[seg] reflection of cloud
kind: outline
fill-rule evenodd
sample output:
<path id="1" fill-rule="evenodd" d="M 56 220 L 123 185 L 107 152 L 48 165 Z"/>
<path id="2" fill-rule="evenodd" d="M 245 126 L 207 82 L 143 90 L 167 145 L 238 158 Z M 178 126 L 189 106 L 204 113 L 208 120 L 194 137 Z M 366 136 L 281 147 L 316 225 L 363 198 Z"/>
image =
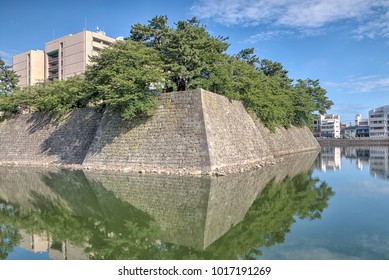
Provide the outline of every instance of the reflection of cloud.
<path id="1" fill-rule="evenodd" d="M 337 260 L 346 259 L 350 260 L 357 259 L 374 259 L 381 258 L 385 259 L 389 257 L 389 236 L 386 234 L 369 234 L 362 232 L 354 233 L 359 230 L 355 228 L 350 228 L 346 231 L 339 227 L 337 228 L 332 228 L 330 235 L 322 232 L 313 232 L 307 235 L 294 235 L 293 241 L 280 245 L 268 248 L 262 248 L 264 255 L 259 258 L 268 259 L 284 259 L 307 260 Z"/>
<path id="2" fill-rule="evenodd" d="M 326 82 L 323 84 L 327 87 L 337 88 L 344 91 L 346 93 L 355 93 L 362 92 L 360 93 L 379 91 L 389 90 L 389 77 L 380 76 L 376 75 L 369 76 L 365 76 L 353 77 L 348 78 L 345 82 Z"/>
<path id="3" fill-rule="evenodd" d="M 294 246 L 287 246 L 287 250 L 276 250 L 274 253 L 271 249 L 269 252 L 266 252 L 266 259 L 278 259 L 301 260 L 323 260 L 344 259 L 356 259 L 346 255 L 337 252 L 333 252 L 327 248 L 315 247 L 308 247 L 303 248 L 302 243 Z"/>
<path id="4" fill-rule="evenodd" d="M 222 1 L 216 0 L 198 0 L 191 8 L 193 14 L 200 18 L 209 18 L 226 25 L 251 25 L 270 24 L 274 26 L 281 26 L 294 28 L 300 31 L 319 28 L 341 20 L 353 20 L 356 25 L 356 27 L 353 33 L 356 38 L 373 38 L 379 36 L 389 37 L 389 2 L 385 0 L 365 1 L 367 0 L 345 0 L 341 1 L 335 0 L 302 0 L 298 1 L 292 0 L 226 0 Z"/>
<path id="5" fill-rule="evenodd" d="M 367 192 L 367 194 L 382 194 L 389 195 L 389 187 L 387 183 L 389 183 L 384 181 L 385 184 L 379 184 L 378 182 L 374 181 L 374 182 L 367 180 L 365 181 L 363 181 L 359 184 L 361 193 L 362 192 Z"/>

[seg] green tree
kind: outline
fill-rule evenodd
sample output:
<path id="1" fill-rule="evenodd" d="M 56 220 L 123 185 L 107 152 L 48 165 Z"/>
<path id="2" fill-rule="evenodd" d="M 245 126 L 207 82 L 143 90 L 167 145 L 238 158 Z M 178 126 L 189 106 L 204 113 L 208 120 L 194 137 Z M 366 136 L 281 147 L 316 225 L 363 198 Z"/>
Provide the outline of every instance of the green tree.
<path id="1" fill-rule="evenodd" d="M 94 101 L 102 102 L 116 110 L 120 111 L 123 118 L 128 120 L 141 115 L 146 115 L 152 111 L 156 106 L 155 90 L 161 88 L 165 81 L 166 75 L 163 70 L 163 64 L 159 53 L 155 48 L 146 47 L 143 43 L 129 40 L 123 42 L 118 42 L 114 44 L 109 48 L 101 50 L 100 54 L 91 58 L 93 64 L 87 68 L 85 75 L 87 82 L 89 100 Z"/>
<path id="2" fill-rule="evenodd" d="M 85 81 L 84 77 L 80 75 L 76 75 L 71 77 L 64 81 L 56 80 L 33 87 L 35 97 L 32 104 L 35 110 L 42 111 L 48 111 L 56 113 L 59 117 L 69 112 L 72 108 L 84 107 L 86 98 L 85 92 L 86 88 Z"/>
<path id="3" fill-rule="evenodd" d="M 298 92 L 307 94 L 312 100 L 314 104 L 314 109 L 312 110 L 317 111 L 321 114 L 325 114 L 327 110 L 329 110 L 333 104 L 333 103 L 326 95 L 327 91 L 321 87 L 318 80 L 307 79 L 303 80 L 299 79 L 296 84 L 295 87 Z"/>
<path id="4" fill-rule="evenodd" d="M 0 58 L 0 94 L 3 95 L 10 95 L 17 86 L 19 79 L 15 72 L 11 70 L 11 66 L 7 66 L 1 57 Z"/>
<path id="5" fill-rule="evenodd" d="M 334 104 L 326 95 L 326 90 L 321 87 L 318 80 L 299 80 L 294 84 L 281 63 L 265 59 L 260 60 L 252 48 L 243 49 L 236 55 L 226 54 L 229 45 L 225 36 L 211 36 L 204 26 L 195 18 L 184 21 L 179 21 L 172 27 L 168 26 L 168 16 L 156 16 L 145 25 L 139 23 L 132 26 L 130 35 L 125 42 L 117 42 L 110 47 L 102 50 L 99 55 L 91 58 L 92 64 L 87 68 L 85 79 L 81 76 L 65 81 L 56 81 L 14 91 L 14 94 L 0 94 L 0 110 L 8 115 L 16 113 L 22 109 L 30 109 L 44 111 L 53 111 L 61 115 L 76 107 L 83 107 L 88 105 L 108 106 L 120 112 L 123 119 L 129 120 L 139 116 L 150 114 L 156 107 L 156 92 L 164 92 L 202 88 L 224 95 L 230 99 L 242 101 L 248 111 L 255 113 L 267 127 L 274 131 L 277 126 L 288 127 L 293 124 L 301 126 L 310 124 L 312 120 L 312 113 L 316 111 L 322 114 Z M 2 86 L 8 90 L 13 86 Z"/>
<path id="6" fill-rule="evenodd" d="M 171 73 L 171 78 L 178 90 L 187 90 L 195 87 L 195 80 L 208 79 L 210 74 L 210 69 L 212 65 L 222 53 L 226 51 L 229 44 L 225 42 L 227 38 L 219 37 L 212 37 L 206 30 L 204 26 L 201 26 L 196 17 L 186 21 L 179 21 L 176 25 L 175 32 L 171 33 L 163 48 L 164 58 L 169 73 Z"/>
<path id="7" fill-rule="evenodd" d="M 155 16 L 154 18 L 148 21 L 150 23 L 147 25 L 143 25 L 138 23 L 131 27 L 130 36 L 128 39 L 135 41 L 141 42 L 145 42 L 148 47 L 152 47 L 161 48 L 166 41 L 169 34 L 172 30 L 167 25 L 168 20 L 167 16 Z"/>
<path id="8" fill-rule="evenodd" d="M 294 88 L 291 95 L 292 99 L 293 109 L 293 124 L 297 125 L 301 127 L 306 125 L 310 127 L 312 125 L 314 116 L 313 113 L 315 110 L 315 106 L 314 101 L 311 97 L 307 92 L 308 91 L 300 90 Z"/>
<path id="9" fill-rule="evenodd" d="M 267 76 L 269 76 L 274 77 L 279 79 L 283 82 L 281 83 L 283 87 L 290 87 L 293 80 L 288 77 L 288 71 L 284 69 L 281 63 L 272 61 L 267 59 L 264 59 L 260 61 L 259 71 L 260 71 Z"/>
<path id="10" fill-rule="evenodd" d="M 255 66 L 259 63 L 260 63 L 260 59 L 256 56 L 254 52 L 254 48 L 248 48 L 241 50 L 236 56 L 236 58 L 241 60 L 245 62 L 250 65 Z"/>
<path id="11" fill-rule="evenodd" d="M 137 24 L 132 27 L 130 39 L 136 41 L 144 41 L 146 46 L 155 48 L 160 51 L 164 64 L 164 71 L 169 74 L 169 82 L 165 83 L 166 90 L 186 90 L 196 87 L 199 79 L 208 79 L 210 75 L 210 69 L 212 65 L 219 57 L 219 55 L 226 51 L 228 47 L 227 38 L 220 37 L 212 37 L 206 30 L 204 26 L 200 25 L 199 21 L 195 18 L 185 21 L 179 21 L 175 24 L 175 28 L 171 28 L 167 26 L 167 16 L 163 17 L 154 17 L 147 26 L 139 24 Z"/>

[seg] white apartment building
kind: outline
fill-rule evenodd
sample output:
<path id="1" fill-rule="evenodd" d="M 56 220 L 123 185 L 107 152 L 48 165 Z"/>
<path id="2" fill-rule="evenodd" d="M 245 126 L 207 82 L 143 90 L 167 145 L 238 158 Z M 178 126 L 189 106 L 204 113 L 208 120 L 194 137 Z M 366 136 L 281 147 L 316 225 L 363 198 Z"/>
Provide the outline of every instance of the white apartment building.
<path id="1" fill-rule="evenodd" d="M 64 80 L 74 75 L 83 73 L 90 62 L 89 58 L 94 55 L 98 54 L 101 49 L 106 47 L 115 42 L 115 39 L 107 36 L 102 32 L 94 32 L 85 30 L 76 34 L 70 34 L 45 43 L 45 51 L 28 51 L 13 57 L 13 69 L 20 77 L 18 86 L 32 85 L 40 81 L 57 79 Z"/>
<path id="2" fill-rule="evenodd" d="M 319 118 L 314 121 L 314 135 L 317 137 L 338 138 L 340 138 L 340 129 L 341 131 L 340 124 L 340 116 L 336 114 L 326 114 L 324 115 L 320 115 Z"/>
<path id="3" fill-rule="evenodd" d="M 369 136 L 370 134 L 370 139 L 389 139 L 389 105 L 386 105 L 369 111 L 369 121 L 370 129 Z"/>

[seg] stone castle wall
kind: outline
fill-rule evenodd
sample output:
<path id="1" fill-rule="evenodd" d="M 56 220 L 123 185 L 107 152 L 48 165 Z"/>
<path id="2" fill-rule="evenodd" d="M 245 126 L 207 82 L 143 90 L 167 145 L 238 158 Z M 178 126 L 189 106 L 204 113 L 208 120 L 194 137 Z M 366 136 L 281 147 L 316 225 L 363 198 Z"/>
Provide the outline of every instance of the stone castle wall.
<path id="1" fill-rule="evenodd" d="M 38 112 L 31 114 L 23 114 L 0 123 L 0 163 L 5 164 L 37 164 L 41 165 L 54 164 L 82 164 L 87 152 L 94 137 L 102 115 L 89 107 L 84 109 L 76 109 L 61 122 L 57 121 L 51 114 Z"/>
<path id="2" fill-rule="evenodd" d="M 118 115 L 106 112 L 103 117 L 99 128 L 84 162 L 85 167 L 107 169 L 125 169 L 141 171 L 165 170 L 171 172 L 182 170 L 186 173 L 192 173 L 196 172 L 205 173 L 209 171 L 209 159 L 201 101 L 201 95 L 194 91 L 190 91 L 186 93 L 168 93 L 159 96 L 159 107 L 154 115 L 147 119 L 143 119 L 130 122 L 122 121 Z"/>
<path id="3" fill-rule="evenodd" d="M 229 100 L 225 97 L 199 89 L 185 92 L 173 92 L 159 95 L 159 106 L 153 116 L 132 121 L 124 121 L 116 114 L 107 110 L 102 114 L 91 108 L 74 110 L 66 119 L 59 122 L 46 113 L 35 113 L 18 116 L 0 123 L 0 164 L 61 165 L 71 165 L 76 168 L 141 172 L 191 174 L 213 174 L 222 172 L 233 173 L 262 165 L 268 161 L 273 161 L 276 156 L 317 149 L 320 147 L 308 128 L 277 129 L 275 133 L 271 133 L 257 118 L 249 115 L 240 102 Z"/>

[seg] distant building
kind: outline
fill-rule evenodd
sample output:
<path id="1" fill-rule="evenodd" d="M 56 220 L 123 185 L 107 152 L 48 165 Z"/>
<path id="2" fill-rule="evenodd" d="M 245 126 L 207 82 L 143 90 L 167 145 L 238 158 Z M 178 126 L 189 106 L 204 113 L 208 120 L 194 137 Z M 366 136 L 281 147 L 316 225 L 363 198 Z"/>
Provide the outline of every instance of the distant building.
<path id="1" fill-rule="evenodd" d="M 341 124 L 341 136 L 344 138 L 350 139 L 359 138 L 368 138 L 369 136 L 369 121 L 368 119 L 364 119 L 361 114 L 357 114 L 355 117 L 355 125 L 347 124 Z"/>
<path id="2" fill-rule="evenodd" d="M 83 73 L 86 69 L 86 66 L 90 63 L 89 58 L 90 56 L 97 55 L 101 49 L 106 47 L 115 42 L 115 39 L 107 36 L 103 33 L 99 32 L 83 31 L 73 35 L 72 34 L 58 38 L 45 44 L 46 64 L 46 79 L 51 80 L 55 79 L 64 80 L 74 75 Z"/>
<path id="3" fill-rule="evenodd" d="M 107 36 L 102 32 L 83 31 L 76 34 L 70 34 L 45 43 L 45 51 L 28 51 L 13 57 L 13 68 L 16 74 L 20 76 L 19 86 L 33 85 L 40 81 L 57 79 L 64 80 L 74 75 L 83 73 L 90 62 L 89 57 L 98 54 L 101 49 L 106 47 L 115 42 L 115 39 Z"/>
<path id="4" fill-rule="evenodd" d="M 40 50 L 30 50 L 25 52 L 24 52 L 14 56 L 13 59 L 13 69 L 19 77 L 19 81 L 18 85 L 20 86 L 33 85 L 39 82 L 44 81 L 45 77 L 45 53 Z"/>
<path id="5" fill-rule="evenodd" d="M 369 111 L 369 120 L 370 132 L 369 130 L 370 139 L 389 139 L 389 105 L 386 105 Z"/>
<path id="6" fill-rule="evenodd" d="M 357 127 L 355 126 L 349 126 L 344 129 L 344 137 L 350 139 L 354 138 L 356 137 L 356 133 Z"/>
<path id="7" fill-rule="evenodd" d="M 356 133 L 355 137 L 360 138 L 369 138 L 370 132 L 369 134 L 370 130 L 370 129 L 369 125 L 358 125 L 360 126 L 356 126 Z"/>
<path id="8" fill-rule="evenodd" d="M 355 119 L 355 126 L 368 126 L 369 124 L 369 119 L 367 118 L 368 119 L 363 118 L 361 114 L 356 114 Z"/>
<path id="9" fill-rule="evenodd" d="M 318 137 L 333 138 L 340 138 L 340 116 L 336 114 L 326 114 L 324 115 L 319 115 L 314 121 L 313 127 L 314 131 L 314 136 Z"/>

